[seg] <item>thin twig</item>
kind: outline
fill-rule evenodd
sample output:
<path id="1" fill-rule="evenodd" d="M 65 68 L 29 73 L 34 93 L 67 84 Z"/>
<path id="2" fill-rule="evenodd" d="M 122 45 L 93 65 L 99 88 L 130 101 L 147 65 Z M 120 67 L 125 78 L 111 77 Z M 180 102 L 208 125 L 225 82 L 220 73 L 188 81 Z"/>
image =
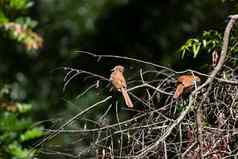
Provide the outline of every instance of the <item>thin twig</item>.
<path id="1" fill-rule="evenodd" d="M 212 70 L 211 74 L 204 84 L 203 84 L 193 91 L 189 97 L 189 104 L 186 108 L 180 115 L 171 125 L 157 141 L 153 144 L 140 151 L 140 152 L 137 156 L 137 158 L 141 158 L 146 155 L 151 151 L 154 149 L 171 134 L 172 130 L 182 121 L 192 107 L 194 99 L 193 98 L 194 95 L 198 93 L 197 92 L 209 84 L 213 81 L 216 75 L 221 68 L 224 62 L 228 48 L 229 39 L 230 31 L 238 17 L 238 15 L 230 16 L 230 18 L 231 18 L 225 30 L 223 41 L 223 45 L 222 49 L 221 56 L 217 65 L 213 71 Z"/>
<path id="2" fill-rule="evenodd" d="M 91 56 L 95 57 L 99 59 L 106 58 L 113 58 L 122 59 L 129 60 L 141 63 L 146 64 L 153 66 L 157 68 L 168 70 L 172 72 L 176 72 L 175 71 L 167 67 L 156 64 L 146 61 L 133 58 L 123 56 L 109 55 L 98 55 L 87 51 L 77 50 L 78 51 L 74 51 L 74 53 L 80 53 L 87 54 Z"/>
<path id="3" fill-rule="evenodd" d="M 106 102 L 107 101 L 113 97 L 109 96 L 104 99 L 85 109 L 74 116 L 65 123 L 59 128 L 58 127 L 57 131 L 52 134 L 49 135 L 41 141 L 34 146 L 28 156 L 31 157 L 29 156 L 33 153 L 34 149 L 38 147 L 44 143 L 50 140 L 51 140 L 61 133 L 60 129 L 61 130 L 62 130 L 67 126 L 69 125 L 80 116 L 92 109 L 101 104 Z"/>

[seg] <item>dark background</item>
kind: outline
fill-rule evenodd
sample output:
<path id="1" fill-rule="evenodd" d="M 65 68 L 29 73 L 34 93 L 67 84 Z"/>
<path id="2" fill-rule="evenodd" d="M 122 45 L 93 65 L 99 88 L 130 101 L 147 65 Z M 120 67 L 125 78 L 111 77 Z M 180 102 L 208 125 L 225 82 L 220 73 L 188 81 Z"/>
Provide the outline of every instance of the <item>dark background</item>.
<path id="1" fill-rule="evenodd" d="M 226 24 L 228 15 L 234 13 L 237 8 L 235 1 L 231 1 L 224 3 L 220 0 L 179 0 L 169 0 L 165 1 L 151 0 L 45 0 L 37 0 L 29 12 L 30 16 L 39 22 L 36 31 L 40 33 L 44 40 L 44 47 L 35 55 L 25 54 L 23 49 L 4 36 L 0 36 L 0 74 L 1 80 L 5 83 L 15 83 L 19 91 L 17 97 L 24 101 L 33 103 L 34 117 L 35 121 L 53 118 L 68 118 L 81 110 L 86 105 L 93 104 L 98 98 L 96 90 L 91 91 L 78 101 L 74 98 L 92 84 L 92 80 L 84 80 L 83 76 L 73 79 L 64 92 L 63 90 L 65 71 L 57 68 L 65 66 L 86 70 L 109 77 L 111 68 L 120 63 L 126 67 L 126 75 L 129 79 L 138 68 L 146 68 L 152 66 L 140 65 L 137 63 L 130 61 L 114 59 L 107 59 L 97 62 L 96 59 L 88 55 L 74 52 L 76 50 L 88 51 L 98 54 L 110 54 L 130 57 L 141 59 L 172 68 L 176 70 L 182 70 L 191 68 L 206 72 L 208 70 L 201 70 L 199 66 L 207 62 L 207 54 L 192 61 L 190 56 L 182 60 L 177 51 L 179 48 L 188 38 L 199 37 L 203 31 L 213 29 L 223 32 L 224 28 Z M 106 87 L 101 95 L 109 94 Z"/>
<path id="2" fill-rule="evenodd" d="M 64 93 L 62 90 L 64 82 L 65 71 L 56 69 L 63 66 L 73 67 L 97 73 L 108 77 L 112 68 L 117 64 L 121 64 L 125 66 L 128 74 L 143 67 L 152 67 L 124 60 L 112 59 L 108 59 L 97 62 L 96 59 L 84 54 L 72 52 L 76 50 L 88 51 L 98 54 L 109 54 L 132 57 L 148 61 L 170 67 L 176 70 L 182 70 L 186 68 L 199 68 L 199 64 L 189 62 L 190 58 L 182 60 L 177 52 L 179 48 L 188 38 L 199 37 L 204 30 L 214 29 L 222 32 L 226 23 L 226 18 L 228 14 L 232 13 L 234 7 L 231 2 L 227 3 L 223 3 L 219 0 L 203 0 L 179 1 L 175 0 L 161 1 L 153 0 L 149 1 L 143 0 L 102 0 L 98 1 L 94 0 L 89 1 L 79 0 L 75 1 L 71 0 L 38 0 L 28 13 L 32 18 L 38 21 L 38 25 L 36 29 L 43 37 L 44 41 L 44 46 L 37 54 L 32 56 L 24 53 L 24 50 L 15 43 L 3 36 L 0 39 L 0 76 L 3 81 L 9 83 L 15 82 L 20 91 L 19 95 L 23 101 L 33 102 L 33 107 L 37 113 L 35 119 L 46 119 L 59 113 L 63 110 L 65 114 L 70 109 L 64 100 L 70 100 L 87 87 L 92 84 L 90 80 L 84 80 L 80 78 L 75 78 Z M 200 61 L 198 58 L 194 60 Z"/>

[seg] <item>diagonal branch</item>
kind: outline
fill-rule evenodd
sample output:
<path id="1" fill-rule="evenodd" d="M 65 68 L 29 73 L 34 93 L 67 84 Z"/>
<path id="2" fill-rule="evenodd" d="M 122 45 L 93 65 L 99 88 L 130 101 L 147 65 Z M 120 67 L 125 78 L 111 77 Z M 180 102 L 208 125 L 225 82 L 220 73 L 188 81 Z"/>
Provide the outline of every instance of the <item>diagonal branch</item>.
<path id="1" fill-rule="evenodd" d="M 233 15 L 229 16 L 230 19 L 227 25 L 224 33 L 222 50 L 221 55 L 219 61 L 217 65 L 211 73 L 209 77 L 203 84 L 193 91 L 189 97 L 189 103 L 185 110 L 181 113 L 179 117 L 170 125 L 162 136 L 153 144 L 141 150 L 139 154 L 135 157 L 138 158 L 142 158 L 157 147 L 163 140 L 164 142 L 166 138 L 170 135 L 172 131 L 184 118 L 192 107 L 194 99 L 193 96 L 197 94 L 198 91 L 205 87 L 213 81 L 216 75 L 222 67 L 224 63 L 228 48 L 229 40 L 230 33 L 233 26 L 235 22 L 238 18 L 238 15 Z"/>
<path id="2" fill-rule="evenodd" d="M 34 146 L 28 155 L 29 158 L 30 156 L 34 150 L 36 148 L 37 148 L 46 142 L 53 139 L 54 138 L 60 134 L 65 127 L 69 125 L 80 116 L 84 114 L 94 108 L 101 104 L 106 102 L 113 97 L 109 96 L 104 99 L 94 104 L 80 112 L 71 118 L 59 128 L 54 132 L 50 134 L 41 141 Z"/>
<path id="3" fill-rule="evenodd" d="M 209 84 L 213 81 L 215 77 L 218 72 L 222 67 L 224 63 L 227 53 L 229 42 L 229 38 L 231 30 L 235 22 L 238 18 L 238 15 L 230 15 L 229 18 L 230 18 L 229 22 L 226 27 L 224 34 L 223 40 L 223 44 L 221 53 L 220 58 L 217 65 L 211 73 L 207 80 L 199 87 L 198 86 L 197 90 L 195 90 L 196 92 L 200 90 Z"/>

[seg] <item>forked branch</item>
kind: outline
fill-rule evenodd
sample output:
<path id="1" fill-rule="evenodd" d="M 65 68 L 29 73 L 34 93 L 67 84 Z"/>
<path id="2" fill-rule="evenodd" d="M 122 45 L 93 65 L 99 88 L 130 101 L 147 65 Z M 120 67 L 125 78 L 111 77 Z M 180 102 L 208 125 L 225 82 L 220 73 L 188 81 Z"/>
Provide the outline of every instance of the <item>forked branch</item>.
<path id="1" fill-rule="evenodd" d="M 204 88 L 211 83 L 212 83 L 216 75 L 221 69 L 224 63 L 227 53 L 229 42 L 229 38 L 231 30 L 234 24 L 238 18 L 238 15 L 230 15 L 229 17 L 230 19 L 226 27 L 224 34 L 223 40 L 223 44 L 221 54 L 219 61 L 217 65 L 214 69 L 210 74 L 207 80 L 200 86 L 192 92 L 189 98 L 189 103 L 185 110 L 181 113 L 179 117 L 171 124 L 164 133 L 156 142 L 151 145 L 146 147 L 140 151 L 140 153 L 136 156 L 134 157 L 138 158 L 141 158 L 145 156 L 150 152 L 156 148 L 161 142 L 165 141 L 167 137 L 171 134 L 172 130 L 181 122 L 188 113 L 192 107 L 193 106 L 194 96 L 195 95 L 203 88 Z"/>

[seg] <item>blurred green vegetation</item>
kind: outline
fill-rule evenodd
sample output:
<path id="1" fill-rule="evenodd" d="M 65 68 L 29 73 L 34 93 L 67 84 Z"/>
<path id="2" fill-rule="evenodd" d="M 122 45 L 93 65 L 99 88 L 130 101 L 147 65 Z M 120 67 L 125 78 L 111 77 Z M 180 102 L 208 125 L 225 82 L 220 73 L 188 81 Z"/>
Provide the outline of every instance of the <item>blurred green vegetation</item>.
<path id="1" fill-rule="evenodd" d="M 18 72 L 18 73 L 14 75 L 17 79 L 11 80 L 8 76 L 1 78 L 0 95 L 0 158 L 5 159 L 21 159 L 32 158 L 36 151 L 32 147 L 32 143 L 36 141 L 38 138 L 44 136 L 43 127 L 35 125 L 35 127 L 31 116 L 32 106 L 27 96 L 27 87 L 26 83 L 27 79 L 25 78 L 23 73 Z M 24 15 L 26 10 L 33 5 L 33 1 L 23 0 L 0 0 L 0 25 L 1 41 L 10 40 L 14 40 L 10 42 L 19 45 L 20 48 L 26 50 L 22 52 L 28 53 L 30 54 L 24 54 L 28 56 L 32 53 L 39 49 L 42 45 L 42 38 L 36 33 L 32 30 L 37 24 L 37 22 L 28 17 Z M 9 52 L 5 50 L 1 50 L 1 58 L 3 54 L 10 56 L 12 56 Z M 13 49 L 16 51 L 16 48 Z M 4 67 L 4 65 L 0 65 Z"/>
<path id="2" fill-rule="evenodd" d="M 7 159 L 25 159 L 28 157 L 32 158 L 35 152 L 35 151 L 31 146 L 34 141 L 40 137 L 42 137 L 44 133 L 43 131 L 43 127 L 37 125 L 33 126 L 32 116 L 31 118 L 32 105 L 28 103 L 20 102 L 20 98 L 15 98 L 19 92 L 15 89 L 13 85 L 3 85 L 0 89 L 0 141 L 1 139 L 0 146 L 0 158 Z"/>
<path id="3" fill-rule="evenodd" d="M 99 64 L 96 60 L 84 55 L 73 53 L 73 50 L 84 50 L 99 54 L 110 54 L 133 57 L 151 61 L 155 63 L 171 67 L 177 70 L 182 70 L 186 68 L 192 68 L 201 69 L 201 64 L 196 61 L 202 62 L 207 62 L 208 54 L 199 54 L 199 50 L 208 48 L 212 49 L 220 45 L 220 41 L 214 41 L 207 39 L 206 45 L 199 37 L 212 38 L 218 34 L 220 38 L 226 24 L 226 19 L 229 14 L 237 13 L 238 9 L 238 5 L 236 1 L 208 0 L 203 0 L 179 1 L 173 0 L 163 1 L 153 0 L 149 1 L 143 0 L 79 0 L 75 1 L 71 0 L 0 0 L 0 81 L 5 84 L 10 84 L 13 90 L 11 100 L 19 100 L 25 103 L 31 103 L 34 115 L 32 119 L 36 121 L 54 118 L 67 118 L 91 104 L 101 97 L 107 95 L 108 91 L 98 93 L 96 89 L 94 89 L 81 98 L 74 98 L 79 94 L 83 92 L 92 82 L 81 78 L 75 78 L 68 86 L 65 92 L 62 91 L 64 82 L 64 73 L 63 69 L 56 69 L 63 66 L 69 66 L 94 72 L 108 77 L 113 66 L 119 63 L 124 65 L 128 68 L 127 73 L 132 75 L 141 65 L 126 61 L 120 60 L 105 60 Z M 41 131 L 32 129 L 25 131 L 32 124 L 31 120 L 22 131 L 23 138 L 20 134 L 9 141 L 12 150 L 12 154 L 17 155 L 19 151 L 19 144 L 25 140 L 35 138 L 41 135 Z M 13 115 L 8 112 L 2 112 L 7 114 L 13 123 L 20 123 L 17 114 Z M 185 58 L 181 59 L 181 54 L 176 51 L 182 46 L 183 49 L 181 49 Z M 191 51 L 191 46 L 193 51 L 192 54 L 185 52 L 186 48 Z M 193 63 L 190 62 L 193 57 L 197 57 Z M 203 32 L 207 30 L 216 30 L 213 32 Z M 52 124 L 45 124 L 46 128 Z M 10 132 L 14 133 L 15 129 Z M 2 118 L 7 115 L 2 115 Z"/>

